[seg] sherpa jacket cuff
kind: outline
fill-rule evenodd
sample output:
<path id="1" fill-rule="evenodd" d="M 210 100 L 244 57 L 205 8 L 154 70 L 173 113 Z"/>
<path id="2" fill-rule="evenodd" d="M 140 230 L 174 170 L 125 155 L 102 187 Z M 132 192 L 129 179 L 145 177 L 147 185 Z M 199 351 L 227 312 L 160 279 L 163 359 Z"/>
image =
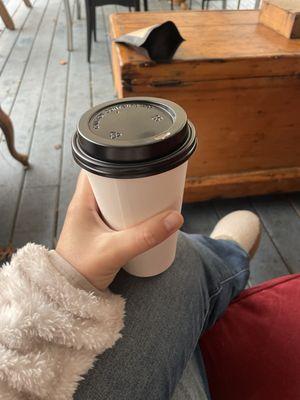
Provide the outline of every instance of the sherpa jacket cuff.
<path id="1" fill-rule="evenodd" d="M 4 265 L 0 272 L 0 398 L 8 399 L 33 398 L 59 400 L 71 400 L 81 378 L 93 364 L 96 356 L 112 346 L 121 336 L 120 332 L 123 327 L 125 299 L 108 291 L 94 293 L 72 285 L 69 279 L 57 269 L 52 262 L 47 249 L 36 244 L 28 244 L 14 255 L 10 264 Z"/>

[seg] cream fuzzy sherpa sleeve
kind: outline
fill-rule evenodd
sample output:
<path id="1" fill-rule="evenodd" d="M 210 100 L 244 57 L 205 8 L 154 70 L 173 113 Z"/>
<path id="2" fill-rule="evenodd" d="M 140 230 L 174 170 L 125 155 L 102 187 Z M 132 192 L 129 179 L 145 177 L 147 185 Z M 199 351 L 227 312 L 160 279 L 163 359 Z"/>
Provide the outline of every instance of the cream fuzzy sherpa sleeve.
<path id="1" fill-rule="evenodd" d="M 54 266 L 48 251 L 44 247 L 33 244 L 28 244 L 14 255 L 10 264 L 4 265 L 0 272 L 0 400 L 36 400 L 40 399 L 63 400 L 71 400 L 80 379 L 92 366 L 96 356 L 112 346 L 121 336 L 120 332 L 123 327 L 124 309 L 124 299 L 108 291 L 95 293 L 84 290 L 75 286 Z"/>

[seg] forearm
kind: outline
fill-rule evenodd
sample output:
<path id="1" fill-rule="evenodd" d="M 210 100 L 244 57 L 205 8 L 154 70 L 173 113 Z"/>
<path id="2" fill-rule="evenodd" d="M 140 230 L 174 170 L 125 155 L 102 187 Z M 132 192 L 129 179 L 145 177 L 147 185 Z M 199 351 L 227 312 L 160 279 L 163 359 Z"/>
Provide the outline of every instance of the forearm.
<path id="1" fill-rule="evenodd" d="M 60 268 L 54 255 L 41 246 L 30 244 L 17 252 L 10 265 L 5 265 L 0 273 L 0 396 L 11 398 L 9 393 L 15 393 L 14 398 L 25 398 L 29 394 L 32 398 L 71 399 L 81 375 L 85 374 L 92 365 L 96 356 L 112 346 L 120 336 L 120 332 L 123 326 L 124 300 L 108 291 L 102 292 L 94 290 L 92 286 L 83 288 L 79 286 L 85 281 L 78 279 L 76 284 L 65 270 Z"/>

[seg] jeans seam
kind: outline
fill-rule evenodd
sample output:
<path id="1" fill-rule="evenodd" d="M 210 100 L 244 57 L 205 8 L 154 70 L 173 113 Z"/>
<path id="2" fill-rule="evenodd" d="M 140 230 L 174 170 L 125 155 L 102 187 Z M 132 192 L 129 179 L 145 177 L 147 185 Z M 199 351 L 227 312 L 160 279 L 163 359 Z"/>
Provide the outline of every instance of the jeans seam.
<path id="1" fill-rule="evenodd" d="M 201 327 L 201 334 L 204 327 L 210 310 L 211 304 L 211 300 L 215 297 L 220 294 L 223 289 L 224 284 L 228 284 L 227 283 L 241 274 L 248 271 L 248 268 L 246 268 L 220 282 L 220 286 L 214 293 L 209 296 L 209 305 L 204 317 L 203 323 Z"/>
<path id="2" fill-rule="evenodd" d="M 246 268 L 244 269 L 243 269 L 234 275 L 229 277 L 222 281 L 221 281 L 220 285 L 222 286 L 225 282 L 226 283 L 231 280 L 235 278 L 244 272 L 249 270 L 250 269 Z"/>

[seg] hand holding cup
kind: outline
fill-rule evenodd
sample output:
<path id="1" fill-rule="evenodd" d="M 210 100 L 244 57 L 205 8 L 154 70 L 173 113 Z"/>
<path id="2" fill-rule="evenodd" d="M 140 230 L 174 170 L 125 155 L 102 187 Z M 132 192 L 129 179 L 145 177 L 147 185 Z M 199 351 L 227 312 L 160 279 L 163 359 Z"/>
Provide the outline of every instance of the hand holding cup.
<path id="1" fill-rule="evenodd" d="M 57 246 L 56 251 L 75 268 L 92 284 L 100 290 L 107 288 L 122 266 L 126 264 L 129 260 L 161 243 L 181 227 L 184 219 L 179 212 L 170 210 L 160 213 L 149 219 L 131 228 L 119 231 L 113 230 L 106 225 L 102 219 L 92 190 L 85 172 L 83 170 L 79 176 L 75 193 L 69 206 L 63 228 Z"/>
<path id="2" fill-rule="evenodd" d="M 72 148 L 74 159 L 86 172 L 103 219 L 107 226 L 117 231 L 122 231 L 135 226 L 164 211 L 175 210 L 180 213 L 182 204 L 188 160 L 196 149 L 197 141 L 194 125 L 188 120 L 186 112 L 178 105 L 168 100 L 149 97 L 132 97 L 110 101 L 99 105 L 84 113 L 80 119 L 72 141 Z M 133 258 L 123 268 L 132 275 L 143 277 L 153 276 L 163 272 L 172 265 L 176 254 L 177 236 L 175 231 L 168 239 Z"/>

